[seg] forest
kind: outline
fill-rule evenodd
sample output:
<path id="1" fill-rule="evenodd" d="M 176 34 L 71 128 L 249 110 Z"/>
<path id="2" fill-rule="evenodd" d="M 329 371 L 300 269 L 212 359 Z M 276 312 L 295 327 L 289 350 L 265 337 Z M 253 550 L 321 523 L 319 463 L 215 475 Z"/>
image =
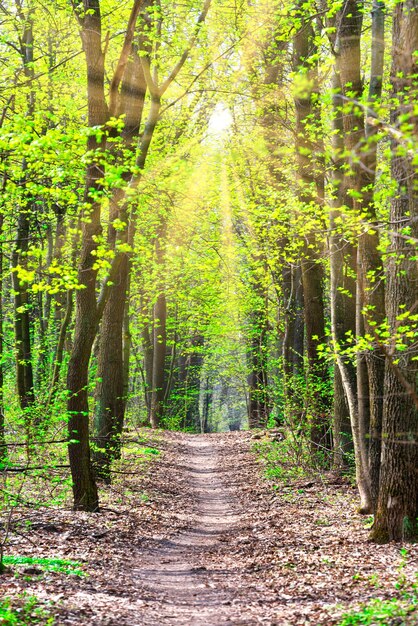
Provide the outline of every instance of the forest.
<path id="1" fill-rule="evenodd" d="M 210 514 L 204 471 L 218 490 L 217 458 L 240 485 L 237 503 L 248 485 L 268 500 L 260 481 L 274 477 L 276 492 L 295 480 L 302 494 L 311 480 L 350 492 L 352 515 L 362 530 L 360 544 L 382 555 L 402 554 L 400 570 L 409 568 L 418 537 L 418 0 L 123 0 L 1 0 L 0 5 L 0 473 L 0 585 L 6 580 L 5 602 L 0 597 L 0 623 L 97 624 L 221 624 L 225 623 L 342 624 L 330 615 L 280 617 L 280 610 L 260 623 L 256 615 L 210 614 L 212 603 L 233 601 L 215 595 L 201 613 L 162 614 L 157 617 L 96 616 L 47 618 L 34 600 L 16 599 L 8 581 L 15 557 L 39 539 L 23 539 L 45 514 L 43 530 L 61 518 L 106 527 L 106 511 L 139 506 L 129 477 L 138 473 L 156 496 L 143 494 L 144 536 L 165 535 L 176 497 L 181 512 L 184 492 L 194 488 L 198 521 L 217 536 L 236 520 L 222 488 Z M 417 624 L 408 607 L 402 621 L 348 621 L 344 624 Z M 187 558 L 184 546 L 161 555 L 161 562 Z M 195 555 L 206 546 L 203 540 L 190 544 Z M 176 517 L 185 546 L 189 535 Z M 169 592 L 178 599 L 180 590 L 173 581 Z M 164 501 L 165 488 L 178 494 Z M 416 568 L 414 603 L 418 603 Z"/>

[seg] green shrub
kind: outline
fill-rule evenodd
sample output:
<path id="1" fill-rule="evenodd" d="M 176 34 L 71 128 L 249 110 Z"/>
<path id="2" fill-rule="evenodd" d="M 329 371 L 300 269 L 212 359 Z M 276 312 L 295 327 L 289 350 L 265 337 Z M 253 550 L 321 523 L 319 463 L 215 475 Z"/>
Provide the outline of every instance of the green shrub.
<path id="1" fill-rule="evenodd" d="M 265 475 L 267 479 L 280 482 L 284 482 L 302 477 L 305 473 L 304 465 L 301 461 L 300 456 L 300 450 L 296 450 L 292 441 L 287 439 L 277 442 L 268 440 L 257 442 L 253 447 L 265 466 Z"/>

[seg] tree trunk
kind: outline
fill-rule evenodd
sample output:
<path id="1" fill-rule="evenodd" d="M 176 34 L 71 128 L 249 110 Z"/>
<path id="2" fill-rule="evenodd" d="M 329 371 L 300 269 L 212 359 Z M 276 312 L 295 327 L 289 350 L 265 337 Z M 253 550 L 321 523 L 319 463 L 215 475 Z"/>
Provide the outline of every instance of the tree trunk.
<path id="1" fill-rule="evenodd" d="M 268 336 L 268 299 L 264 283 L 266 270 L 263 258 L 254 255 L 254 261 L 255 265 L 251 282 L 253 293 L 253 303 L 249 326 L 250 339 L 249 350 L 249 361 L 250 373 L 248 379 L 248 392 L 249 396 L 248 409 L 248 418 L 249 428 L 264 428 L 267 424 L 271 410 L 267 368 L 268 348 L 267 344 Z M 258 266 L 263 263 L 263 269 Z"/>
<path id="2" fill-rule="evenodd" d="M 392 339 L 386 351 L 385 394 L 383 417 L 382 457 L 377 511 L 372 536 L 378 542 L 418 539 L 418 449 L 417 344 L 398 329 L 406 324 L 416 339 L 417 323 L 414 319 L 418 301 L 418 265 L 416 259 L 416 242 L 418 238 L 418 198 L 416 165 L 413 161 L 413 155 L 406 151 L 402 141 L 394 138 L 392 142 L 392 175 L 398 186 L 398 192 L 392 196 L 390 217 L 391 231 L 391 242 L 387 265 L 387 289 L 386 306 Z M 416 138 L 418 131 L 418 118 L 414 109 L 418 94 L 416 79 L 418 72 L 418 4 L 417 0 L 408 0 L 394 6 L 392 74 L 393 98 L 397 105 L 391 116 L 391 127 L 397 129 L 401 122 L 410 125 L 410 136 Z M 405 232 L 410 233 L 411 237 L 405 236 Z"/>
<path id="3" fill-rule="evenodd" d="M 119 442 L 123 427 L 127 394 L 126 385 L 129 374 L 129 341 L 124 343 L 124 325 L 127 321 L 125 310 L 128 306 L 127 294 L 131 264 L 126 252 L 114 251 L 122 256 L 117 277 L 104 310 L 101 328 L 98 357 L 98 376 L 99 382 L 96 389 L 96 401 L 94 427 L 96 449 L 94 461 L 98 474 L 106 480 L 110 480 L 110 466 L 112 458 L 118 457 L 120 450 Z M 124 115 L 124 127 L 122 135 L 124 147 L 127 151 L 131 151 L 138 137 L 146 90 L 146 83 L 139 56 L 134 48 L 128 62 L 124 75 L 117 110 L 118 115 Z M 109 243 L 115 251 L 117 237 L 117 233 L 112 224 L 116 218 L 127 224 L 129 219 L 125 195 L 122 190 L 118 189 L 113 193 L 108 238 Z M 128 169 L 121 175 L 127 183 L 131 178 L 131 173 Z M 128 242 L 129 232 L 127 227 L 123 239 Z"/>
<path id="4" fill-rule="evenodd" d="M 69 394 L 68 405 L 69 457 L 73 484 L 74 508 L 87 511 L 94 511 L 98 509 L 98 493 L 91 465 L 89 434 L 88 375 L 91 352 L 100 320 L 96 297 L 96 287 L 97 271 L 95 267 L 97 243 L 101 234 L 100 205 L 94 198 L 94 192 L 100 191 L 100 181 L 103 175 L 102 164 L 93 162 L 88 165 L 86 174 L 85 201 L 89 207 L 86 217 L 83 221 L 80 259 L 78 271 L 78 280 L 82 288 L 76 290 L 76 313 L 73 346 L 69 362 L 67 376 L 67 385 Z M 100 5 L 98 0 L 84 0 L 84 13 L 80 18 L 84 51 L 87 65 L 88 119 L 90 127 L 103 127 L 109 116 L 104 94 L 104 55 L 102 50 Z M 104 142 L 96 140 L 96 135 L 91 134 L 88 139 L 88 149 L 92 154 L 104 150 Z"/>
<path id="5" fill-rule="evenodd" d="M 14 294 L 14 314 L 16 361 L 17 387 L 20 405 L 23 410 L 28 409 L 35 399 L 32 357 L 32 346 L 30 326 L 30 301 L 28 289 L 23 282 L 19 280 L 16 269 L 20 266 L 25 269 L 27 262 L 27 253 L 29 249 L 30 225 L 30 220 L 32 208 L 29 198 L 25 198 L 25 190 L 23 193 L 23 199 L 18 211 L 16 238 L 12 252 L 12 282 Z M 22 23 L 21 48 L 21 55 L 24 74 L 30 86 L 26 96 L 27 109 L 26 114 L 29 119 L 33 117 L 35 110 L 35 92 L 33 82 L 35 69 L 34 62 L 33 9 L 28 9 L 25 16 L 21 10 L 17 12 Z M 23 190 L 25 186 L 27 171 L 27 164 L 25 159 L 22 164 L 22 179 L 20 183 Z"/>
<path id="6" fill-rule="evenodd" d="M 364 110 L 356 104 L 362 95 L 360 39 L 363 16 L 363 5 L 356 0 L 352 0 L 343 8 L 340 26 L 340 49 L 339 68 L 342 85 L 342 93 L 352 102 L 351 109 L 343 115 L 346 148 L 352 161 L 351 170 L 346 176 L 346 189 L 357 192 L 352 201 L 354 210 L 365 215 L 367 220 L 359 237 L 357 255 L 356 318 L 356 337 L 360 340 L 366 333 L 370 336 L 385 318 L 383 271 L 380 255 L 376 213 L 373 200 L 377 157 L 376 128 L 365 121 Z M 368 504 L 361 508 L 374 510 L 376 506 L 380 463 L 381 430 L 383 399 L 383 381 L 384 363 L 379 348 L 376 343 L 357 352 L 357 414 L 361 453 L 365 463 L 364 474 L 369 485 Z M 384 46 L 384 6 L 376 0 L 373 6 L 372 29 L 372 58 L 369 97 L 370 106 L 380 99 L 382 83 Z"/>
<path id="7" fill-rule="evenodd" d="M 49 394 L 47 404 L 49 406 L 57 392 L 64 352 L 65 341 L 66 341 L 68 330 L 71 322 L 73 311 L 73 293 L 71 289 L 66 293 L 67 303 L 65 314 L 62 321 L 57 343 L 55 354 L 54 362 Z"/>
<path id="8" fill-rule="evenodd" d="M 319 352 L 319 346 L 325 342 L 325 320 L 323 294 L 324 282 L 324 271 L 320 254 L 320 245 L 314 233 L 307 233 L 302 265 L 302 277 L 307 355 L 309 367 L 307 377 L 309 398 L 310 436 L 313 453 L 319 458 L 323 458 L 323 453 L 330 449 L 330 429 L 329 424 L 330 402 L 330 391 L 327 387 L 328 367 L 326 362 Z M 315 53 L 315 37 L 311 20 L 305 20 L 301 11 L 299 12 L 300 26 L 294 37 L 293 63 L 294 71 L 306 77 L 307 85 L 301 93 L 295 92 L 296 128 L 296 156 L 299 184 L 299 199 L 301 204 L 307 207 L 320 203 L 323 196 L 323 165 L 316 155 L 317 150 L 309 126 L 318 121 L 320 116 L 317 97 L 318 81 L 316 62 L 310 57 Z"/>
<path id="9" fill-rule="evenodd" d="M 363 6 L 356 0 L 348 0 L 337 16 L 338 32 L 335 44 L 337 53 L 336 64 L 337 68 L 336 72 L 341 84 L 341 94 L 337 93 L 334 98 L 335 106 L 334 116 L 337 121 L 336 153 L 338 162 L 336 169 L 337 192 L 332 219 L 332 226 L 337 232 L 338 206 L 344 204 L 353 208 L 360 215 L 362 204 L 359 198 L 362 187 L 362 169 L 360 165 L 363 154 L 359 148 L 364 146 L 364 112 L 359 102 L 362 96 L 363 88 L 361 74 L 361 33 L 363 18 Z M 337 352 L 337 361 L 349 408 L 355 454 L 357 482 L 361 500 L 360 511 L 364 513 L 373 511 L 373 506 L 368 451 L 370 420 L 370 400 L 368 366 L 364 353 L 358 352 L 356 371 L 352 368 L 349 357 L 343 356 L 346 340 L 339 329 L 338 293 L 339 287 L 338 278 L 339 266 L 343 267 L 337 256 L 332 268 L 333 334 Z M 350 243 L 351 259 L 355 257 L 353 274 L 357 276 L 356 289 L 350 293 L 355 296 L 355 333 L 359 340 L 364 334 L 362 271 L 363 259 L 362 248 L 357 249 Z M 331 245 L 338 248 L 345 243 L 336 236 Z"/>
<path id="10" fill-rule="evenodd" d="M 17 388 L 21 409 L 26 410 L 35 400 L 32 358 L 32 346 L 30 324 L 30 301 L 28 289 L 18 276 L 18 267 L 26 268 L 26 254 L 29 248 L 30 224 L 30 207 L 28 205 L 19 209 L 17 232 L 12 257 L 12 282 L 14 294 L 14 315 L 16 358 Z M 24 163 L 23 170 L 27 168 Z"/>
<path id="11" fill-rule="evenodd" d="M 120 436 L 122 432 L 125 406 L 123 368 L 123 325 L 126 296 L 128 259 L 126 255 L 119 266 L 119 273 L 110 293 L 104 312 L 101 325 L 97 373 L 99 381 L 96 391 L 96 401 L 94 427 L 95 452 L 93 457 L 96 471 L 98 475 L 106 480 L 110 480 L 110 465 L 113 458 L 117 458 L 120 452 Z"/>
<path id="12" fill-rule="evenodd" d="M 198 432 L 200 429 L 200 423 L 201 423 L 199 402 L 200 398 L 201 376 L 201 371 L 203 363 L 202 348 L 204 344 L 204 339 L 201 335 L 197 335 L 192 338 L 191 345 L 191 350 L 186 359 L 186 374 L 185 407 L 184 426 Z"/>
<path id="13" fill-rule="evenodd" d="M 164 396 L 166 344 L 166 323 L 167 311 L 165 293 L 159 293 L 154 309 L 153 342 L 153 357 L 152 382 L 150 420 L 152 428 L 159 428 L 164 408 L 163 404 Z"/>
<path id="14" fill-rule="evenodd" d="M 213 398 L 213 387 L 211 383 L 210 378 L 206 375 L 205 384 L 203 402 L 202 412 L 201 427 L 201 433 L 205 433 L 209 432 L 209 422 L 210 408 L 212 404 Z"/>
<path id="15" fill-rule="evenodd" d="M 304 389 L 305 385 L 304 374 L 304 312 L 302 278 L 301 266 L 292 264 L 291 267 L 285 267 L 282 273 L 282 281 L 283 303 L 285 327 L 282 347 L 283 365 L 283 391 L 285 406 L 285 420 L 293 428 L 302 423 L 304 408 Z"/>
<path id="16" fill-rule="evenodd" d="M 128 283 L 126 293 L 126 301 L 124 309 L 123 332 L 123 352 L 122 356 L 123 360 L 123 397 L 125 408 L 125 410 L 129 399 L 130 387 L 130 381 L 129 379 L 130 369 L 131 349 L 132 339 L 130 327 L 130 315 L 129 306 L 130 294 L 131 272 L 130 267 L 128 270 Z M 128 263 L 130 264 L 130 259 L 128 259 Z"/>
<path id="17" fill-rule="evenodd" d="M 144 321 L 142 324 L 142 343 L 144 363 L 144 379 L 145 387 L 144 391 L 145 399 L 148 414 L 148 418 L 150 421 L 151 409 L 151 399 L 152 387 L 153 359 L 154 361 L 153 352 L 153 343 L 151 339 L 150 324 Z"/>
<path id="18" fill-rule="evenodd" d="M 335 366 L 334 370 L 333 391 L 334 389 L 333 411 L 334 415 L 333 428 L 333 469 L 339 472 L 349 468 L 348 457 L 353 448 L 352 441 L 352 434 L 349 411 L 339 368 Z"/>

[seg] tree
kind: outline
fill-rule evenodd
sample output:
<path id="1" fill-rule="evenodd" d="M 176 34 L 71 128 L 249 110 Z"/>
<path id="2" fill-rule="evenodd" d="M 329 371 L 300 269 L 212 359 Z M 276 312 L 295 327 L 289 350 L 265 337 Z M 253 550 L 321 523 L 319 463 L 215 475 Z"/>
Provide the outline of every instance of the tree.
<path id="1" fill-rule="evenodd" d="M 18 273 L 19 265 L 25 270 L 30 237 L 30 220 L 33 213 L 33 207 L 30 196 L 25 198 L 23 193 L 23 203 L 18 212 L 16 236 L 12 257 L 15 315 L 15 333 L 16 355 L 17 381 L 18 392 L 22 409 L 27 409 L 34 401 L 34 382 L 32 358 L 32 346 L 30 322 L 30 293 L 24 281 L 20 280 Z M 29 81 L 34 81 L 34 57 L 33 6 L 29 5 L 25 14 L 21 5 L 17 3 L 17 11 L 21 33 L 21 47 L 20 51 L 24 77 Z M 29 119 L 33 118 L 35 111 L 35 90 L 32 84 L 26 94 L 26 114 Z M 23 158 L 21 172 L 21 186 L 25 188 L 28 167 L 27 162 Z"/>
<path id="2" fill-rule="evenodd" d="M 416 258 L 418 235 L 418 194 L 416 180 L 416 164 L 408 144 L 414 145 L 417 137 L 418 123 L 415 107 L 417 94 L 416 79 L 418 72 L 416 51 L 418 47 L 418 3 L 414 0 L 396 4 L 393 17 L 391 84 L 394 107 L 391 114 L 392 175 L 397 185 L 396 192 L 391 200 L 390 217 L 390 245 L 387 264 L 387 289 L 386 304 L 390 334 L 389 345 L 384 349 L 386 355 L 384 387 L 385 391 L 382 436 L 382 454 L 377 511 L 372 536 L 376 541 L 401 540 L 412 540 L 418 538 L 418 453 L 417 436 L 418 414 L 417 381 L 417 354 L 416 335 L 417 331 L 418 269 Z"/>
<path id="3" fill-rule="evenodd" d="M 68 366 L 67 381 L 69 395 L 68 404 L 69 456 L 73 482 L 74 508 L 94 512 L 98 507 L 98 495 L 90 459 L 88 387 L 88 370 L 92 347 L 110 291 L 110 283 L 114 283 L 122 261 L 122 254 L 116 255 L 109 273 L 102 286 L 99 298 L 96 297 L 97 278 L 99 266 L 96 261 L 102 229 L 101 220 L 101 196 L 103 188 L 102 157 L 105 150 L 107 137 L 106 126 L 109 120 L 109 109 L 105 95 L 105 53 L 102 46 L 101 15 L 99 0 L 85 0 L 82 6 L 74 5 L 80 25 L 87 70 L 88 119 L 91 130 L 88 139 L 88 148 L 91 158 L 86 170 L 85 195 L 86 210 L 84 214 L 78 277 L 80 288 L 76 295 L 76 313 L 73 346 Z M 132 46 L 133 30 L 128 28 L 115 74 L 116 82 Z M 135 23 L 141 4 L 138 0 L 133 5 L 129 23 Z M 126 223 L 120 239 L 126 239 Z"/>
<path id="4" fill-rule="evenodd" d="M 295 74 L 294 98 L 296 121 L 296 161 L 298 169 L 299 186 L 298 193 L 300 203 L 308 207 L 321 206 L 324 198 L 324 175 L 322 163 L 323 149 L 318 128 L 320 117 L 318 85 L 318 71 L 316 58 L 315 37 L 311 18 L 304 19 L 302 9 L 298 7 L 295 14 L 296 24 L 296 31 L 293 42 L 293 66 Z M 314 232 L 307 232 L 301 267 L 308 366 L 308 385 L 311 389 L 310 424 L 310 436 L 313 449 L 320 454 L 329 449 L 329 414 L 330 396 L 327 388 L 328 366 L 326 359 L 319 353 L 319 346 L 325 342 L 324 273 L 321 257 L 320 245 Z"/>

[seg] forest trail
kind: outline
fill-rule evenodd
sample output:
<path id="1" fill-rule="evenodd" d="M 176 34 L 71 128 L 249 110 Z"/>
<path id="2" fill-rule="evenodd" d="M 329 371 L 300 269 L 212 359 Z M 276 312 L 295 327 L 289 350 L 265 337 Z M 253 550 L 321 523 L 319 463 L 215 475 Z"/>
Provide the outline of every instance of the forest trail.
<path id="1" fill-rule="evenodd" d="M 330 474 L 319 477 L 304 475 L 297 477 L 285 474 L 274 483 L 266 481 L 254 447 L 255 441 L 249 432 L 194 435 L 181 433 L 144 431 L 126 453 L 121 465 L 116 466 L 112 486 L 101 485 L 102 511 L 97 515 L 61 509 L 26 509 L 15 516 L 16 533 L 12 532 L 7 550 L 11 554 L 71 559 L 80 562 L 87 576 L 83 578 L 52 572 L 16 576 L 13 570 L 0 580 L 4 593 L 11 596 L 27 593 L 46 603 L 53 602 L 54 626 L 210 626 L 266 624 L 272 626 L 337 625 L 342 611 L 374 598 L 393 598 L 399 577 L 413 579 L 418 561 L 418 546 L 410 546 L 407 560 L 400 553 L 400 545 L 377 546 L 369 543 L 363 517 L 356 513 L 357 493 L 354 487 Z M 149 462 L 141 458 L 144 442 L 162 452 Z M 284 456 L 281 462 L 285 468 L 287 461 Z"/>
<path id="2" fill-rule="evenodd" d="M 191 497 L 190 509 L 192 524 L 173 539 L 163 541 L 153 550 L 145 554 L 140 568 L 135 572 L 146 595 L 151 596 L 161 611 L 161 603 L 165 608 L 164 613 L 159 613 L 159 622 L 180 625 L 195 625 L 231 623 L 231 613 L 235 612 L 232 607 L 235 596 L 234 591 L 225 587 L 222 582 L 231 572 L 224 568 L 209 569 L 206 564 L 208 555 L 216 553 L 220 545 L 224 545 L 238 529 L 242 513 L 233 487 L 228 486 L 228 474 L 222 476 L 223 472 L 219 462 L 218 445 L 206 436 L 196 436 L 188 440 L 186 445 L 183 469 Z M 156 613 L 149 604 L 148 619 L 145 614 L 140 623 L 156 624 Z"/>

